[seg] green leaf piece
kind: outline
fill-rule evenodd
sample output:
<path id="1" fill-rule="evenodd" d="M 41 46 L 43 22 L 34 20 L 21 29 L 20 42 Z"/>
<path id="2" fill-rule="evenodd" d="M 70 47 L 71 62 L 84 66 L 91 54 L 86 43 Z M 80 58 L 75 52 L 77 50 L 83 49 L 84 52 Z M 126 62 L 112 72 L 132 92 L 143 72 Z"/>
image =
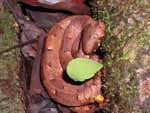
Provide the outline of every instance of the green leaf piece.
<path id="1" fill-rule="evenodd" d="M 77 81 L 83 82 L 84 81 L 93 77 L 103 66 L 103 65 L 93 60 L 84 58 L 76 58 L 72 60 L 68 63 L 67 67 L 67 71 L 66 69 L 68 75 L 72 80 Z"/>

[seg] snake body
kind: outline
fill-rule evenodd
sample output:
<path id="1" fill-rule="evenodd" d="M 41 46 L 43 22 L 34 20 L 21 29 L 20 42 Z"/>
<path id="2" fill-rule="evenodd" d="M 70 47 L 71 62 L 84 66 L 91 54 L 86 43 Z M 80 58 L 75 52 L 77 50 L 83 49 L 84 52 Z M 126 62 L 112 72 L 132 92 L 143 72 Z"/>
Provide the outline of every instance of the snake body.
<path id="1" fill-rule="evenodd" d="M 100 94 L 101 94 L 101 79 L 100 72 L 93 78 L 87 81 L 83 84 L 79 85 L 72 84 L 68 82 L 63 79 L 65 74 L 64 73 L 67 65 L 70 60 L 77 57 L 82 57 L 91 58 L 95 59 L 94 51 L 98 48 L 100 41 L 104 34 L 104 25 L 102 22 L 98 22 L 94 21 L 91 17 L 83 15 L 81 16 L 72 16 L 60 21 L 60 22 L 53 26 L 49 32 L 48 36 L 46 40 L 43 54 L 42 59 L 42 77 L 43 83 L 47 91 L 49 96 L 55 101 L 63 105 L 68 106 L 80 106 L 90 104 L 94 102 L 94 97 Z M 97 57 L 96 60 L 100 60 Z"/>

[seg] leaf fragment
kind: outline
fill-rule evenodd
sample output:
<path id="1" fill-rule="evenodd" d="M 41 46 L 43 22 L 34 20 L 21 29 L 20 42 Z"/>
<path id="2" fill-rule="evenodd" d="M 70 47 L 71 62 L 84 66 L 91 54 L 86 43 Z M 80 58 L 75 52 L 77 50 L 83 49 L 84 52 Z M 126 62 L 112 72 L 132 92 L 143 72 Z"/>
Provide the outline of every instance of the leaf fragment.
<path id="1" fill-rule="evenodd" d="M 66 69 L 68 75 L 72 80 L 77 81 L 83 82 L 84 81 L 93 77 L 103 66 L 103 65 L 93 60 L 84 58 L 76 58 L 72 60 L 68 63 L 67 67 L 67 71 Z"/>

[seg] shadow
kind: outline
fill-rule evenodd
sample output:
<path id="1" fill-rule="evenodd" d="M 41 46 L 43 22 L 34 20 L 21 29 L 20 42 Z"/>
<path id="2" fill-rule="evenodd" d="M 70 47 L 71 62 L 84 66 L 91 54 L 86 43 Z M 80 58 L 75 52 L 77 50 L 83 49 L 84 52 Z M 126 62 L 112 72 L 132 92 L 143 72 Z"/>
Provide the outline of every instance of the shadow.
<path id="1" fill-rule="evenodd" d="M 66 71 L 64 71 L 63 78 L 64 81 L 73 85 L 81 85 L 85 83 L 87 81 L 81 82 L 74 81 L 67 75 Z"/>
<path id="2" fill-rule="evenodd" d="M 97 113 L 111 113 L 111 112 L 105 109 L 99 109 L 101 110 L 94 112 Z"/>
<path id="3" fill-rule="evenodd" d="M 97 55 L 101 57 L 102 59 L 106 56 L 107 52 L 104 48 L 105 47 L 100 46 L 95 53 Z"/>

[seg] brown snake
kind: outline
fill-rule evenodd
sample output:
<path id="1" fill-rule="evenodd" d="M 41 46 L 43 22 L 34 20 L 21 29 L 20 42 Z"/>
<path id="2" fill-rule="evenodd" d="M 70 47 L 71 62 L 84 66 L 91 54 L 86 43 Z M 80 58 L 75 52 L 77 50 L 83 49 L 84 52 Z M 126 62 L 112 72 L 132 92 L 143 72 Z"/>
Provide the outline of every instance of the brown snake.
<path id="1" fill-rule="evenodd" d="M 63 105 L 68 106 L 80 106 L 89 104 L 94 103 L 94 97 L 101 94 L 101 74 L 100 72 L 94 77 L 83 84 L 79 85 L 72 84 L 67 82 L 63 79 L 65 70 L 68 63 L 71 59 L 78 57 L 84 57 L 93 59 L 99 61 L 99 59 L 94 53 L 95 51 L 99 46 L 101 38 L 104 36 L 104 31 L 105 27 L 103 23 L 101 22 L 94 21 L 91 17 L 83 15 L 84 16 L 73 16 L 66 18 L 53 26 L 50 30 L 48 36 L 46 40 L 43 54 L 42 59 L 42 77 L 43 83 L 47 91 L 49 96 L 55 101 Z"/>

